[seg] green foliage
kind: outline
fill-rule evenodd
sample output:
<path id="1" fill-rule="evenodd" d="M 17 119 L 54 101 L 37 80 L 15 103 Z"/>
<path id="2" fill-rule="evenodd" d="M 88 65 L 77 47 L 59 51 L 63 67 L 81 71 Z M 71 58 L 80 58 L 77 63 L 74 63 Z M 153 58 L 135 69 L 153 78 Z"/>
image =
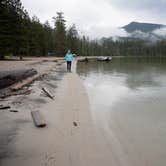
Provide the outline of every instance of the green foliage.
<path id="1" fill-rule="evenodd" d="M 8 54 L 19 56 L 27 55 L 38 56 L 46 56 L 48 51 L 53 49 L 53 30 L 48 23 L 44 24 L 44 25 L 40 23 L 39 19 L 34 16 L 31 20 L 27 12 L 23 7 L 20 1 L 21 0 L 1 0 L 0 3 L 0 58 L 3 58 Z"/>
<path id="2" fill-rule="evenodd" d="M 53 17 L 55 23 L 55 27 L 54 32 L 55 38 L 54 43 L 55 41 L 55 51 L 56 55 L 61 56 L 63 56 L 65 53 L 67 48 L 66 41 L 66 31 L 65 22 L 66 22 L 63 16 L 63 13 L 61 12 L 57 12 L 57 17 Z"/>
<path id="3" fill-rule="evenodd" d="M 70 50 L 74 53 L 78 53 L 78 49 L 79 45 L 78 46 L 79 41 L 78 43 L 79 39 L 78 38 L 78 33 L 75 25 L 73 24 L 69 29 L 67 33 L 67 47 L 71 49 Z"/>
<path id="4" fill-rule="evenodd" d="M 27 55 L 34 56 L 45 56 L 49 53 L 53 54 L 53 53 L 57 56 L 63 56 L 69 48 L 73 53 L 78 55 L 85 56 L 166 56 L 166 39 L 153 44 L 148 44 L 141 40 L 125 38 L 115 41 L 110 38 L 104 38 L 101 40 L 89 40 L 89 38 L 85 36 L 79 36 L 78 32 L 75 25 L 72 25 L 67 31 L 66 26 L 66 20 L 65 20 L 62 12 L 57 12 L 57 16 L 53 18 L 55 27 L 53 29 L 49 24 L 47 20 L 43 25 L 40 21 L 35 15 L 33 18 L 30 18 L 27 12 L 22 5 L 20 0 L 1 0 L 0 3 L 0 58 L 3 58 L 9 55 L 14 55 L 22 57 Z"/>

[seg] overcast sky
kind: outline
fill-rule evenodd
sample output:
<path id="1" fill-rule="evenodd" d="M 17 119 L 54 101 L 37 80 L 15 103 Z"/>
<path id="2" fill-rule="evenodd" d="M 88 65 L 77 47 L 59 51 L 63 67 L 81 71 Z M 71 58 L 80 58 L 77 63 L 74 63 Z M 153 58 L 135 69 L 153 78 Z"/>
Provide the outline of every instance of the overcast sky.
<path id="1" fill-rule="evenodd" d="M 61 11 L 64 12 L 65 19 L 67 20 L 67 27 L 75 23 L 77 27 L 82 34 L 90 36 L 92 38 L 96 38 L 104 36 L 107 37 L 119 34 L 120 32 L 121 36 L 125 36 L 126 32 L 117 29 L 117 28 L 125 25 L 132 21 L 147 22 L 166 24 L 166 0 L 22 0 L 23 5 L 28 11 L 31 16 L 36 15 L 41 21 L 43 24 L 47 19 L 52 25 L 52 17 L 55 16 L 57 11 Z"/>

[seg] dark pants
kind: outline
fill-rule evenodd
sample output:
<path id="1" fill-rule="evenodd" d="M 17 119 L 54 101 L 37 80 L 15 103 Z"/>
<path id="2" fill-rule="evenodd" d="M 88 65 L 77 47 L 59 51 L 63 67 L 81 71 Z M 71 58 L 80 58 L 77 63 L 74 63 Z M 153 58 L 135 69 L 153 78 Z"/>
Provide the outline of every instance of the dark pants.
<path id="1" fill-rule="evenodd" d="M 71 61 L 67 61 L 67 71 L 71 71 L 71 66 L 72 62 Z"/>

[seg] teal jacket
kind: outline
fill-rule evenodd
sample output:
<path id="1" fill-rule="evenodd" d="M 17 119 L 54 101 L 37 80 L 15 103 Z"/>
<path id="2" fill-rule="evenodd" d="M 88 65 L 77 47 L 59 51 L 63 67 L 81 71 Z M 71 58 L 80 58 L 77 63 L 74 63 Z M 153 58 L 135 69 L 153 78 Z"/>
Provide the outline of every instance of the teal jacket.
<path id="1" fill-rule="evenodd" d="M 71 53 L 67 53 L 65 56 L 66 61 L 72 61 L 73 59 L 73 55 Z"/>

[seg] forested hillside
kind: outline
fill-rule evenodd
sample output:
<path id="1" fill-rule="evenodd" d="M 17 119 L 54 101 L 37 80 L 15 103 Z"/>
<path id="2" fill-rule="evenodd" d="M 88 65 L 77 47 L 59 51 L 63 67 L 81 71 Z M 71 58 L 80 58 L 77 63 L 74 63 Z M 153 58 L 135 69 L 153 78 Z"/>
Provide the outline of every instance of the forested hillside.
<path id="1" fill-rule="evenodd" d="M 35 16 L 31 18 L 30 17 L 27 12 L 22 5 L 20 0 L 2 0 L 0 3 L 0 57 L 2 58 L 7 55 L 22 56 L 43 56 L 50 55 L 63 56 L 67 49 L 71 49 L 72 52 L 83 55 L 90 55 L 90 51 L 89 44 L 90 43 L 86 37 L 79 37 L 76 29 L 75 24 L 68 29 L 67 30 L 65 25 L 66 21 L 63 16 L 63 13 L 58 12 L 56 17 L 52 17 L 55 23 L 55 27 L 53 29 L 46 20 L 45 24 L 40 23 L 40 20 Z M 96 43 L 95 42 L 91 42 L 91 49 L 96 47 Z M 97 55 L 97 50 L 96 53 Z"/>
<path id="2" fill-rule="evenodd" d="M 66 28 L 66 21 L 63 12 L 57 12 L 55 17 L 53 17 L 54 27 L 50 26 L 47 20 L 43 25 L 39 19 L 35 16 L 31 18 L 28 13 L 24 8 L 20 0 L 1 0 L 0 3 L 0 57 L 3 58 L 6 56 L 18 56 L 21 58 L 24 56 L 64 56 L 65 52 L 69 49 L 74 53 L 78 55 L 85 56 L 123 56 L 161 56 L 166 56 L 166 40 L 159 41 L 154 44 L 148 44 L 142 40 L 132 40 L 128 39 L 120 40 L 113 40 L 110 38 L 105 38 L 101 40 L 91 40 L 85 36 L 80 36 L 77 31 L 75 24 L 68 28 Z"/>

